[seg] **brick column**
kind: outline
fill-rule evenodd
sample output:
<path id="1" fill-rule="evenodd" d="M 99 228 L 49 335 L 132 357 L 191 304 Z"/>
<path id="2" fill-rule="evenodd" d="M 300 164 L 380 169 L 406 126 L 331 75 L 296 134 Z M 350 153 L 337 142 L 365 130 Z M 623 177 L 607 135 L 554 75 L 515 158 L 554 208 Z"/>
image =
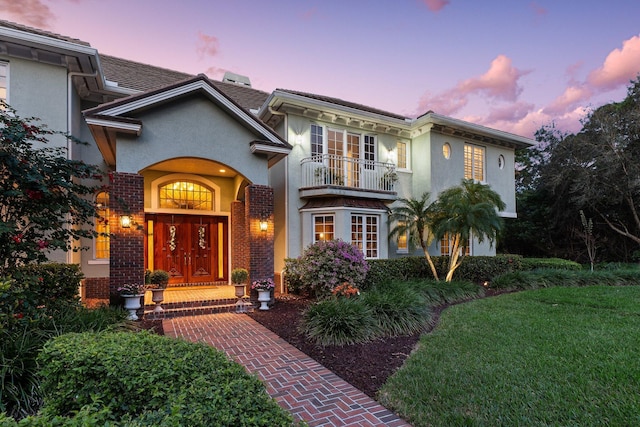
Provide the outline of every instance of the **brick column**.
<path id="1" fill-rule="evenodd" d="M 144 227 L 144 179 L 140 174 L 114 172 L 110 190 L 109 204 L 110 210 L 110 230 L 111 234 L 110 245 L 110 273 L 109 288 L 112 302 L 117 294 L 116 289 L 123 284 L 128 283 L 144 284 L 144 240 L 145 236 Z M 120 227 L 120 215 L 131 215 L 131 228 Z"/>
<path id="2" fill-rule="evenodd" d="M 247 234 L 247 229 L 245 221 L 245 204 L 241 201 L 234 201 L 231 204 L 231 269 L 240 268 L 249 269 L 249 252 Z"/>
<path id="3" fill-rule="evenodd" d="M 269 186 L 257 185 L 250 185 L 245 188 L 245 221 L 247 245 L 249 252 L 249 263 L 250 281 L 274 277 L 274 223 L 273 219 L 274 201 L 273 189 Z M 267 221 L 268 226 L 266 231 L 260 231 L 260 221 Z M 257 301 L 257 291 L 251 291 L 251 301 Z"/>

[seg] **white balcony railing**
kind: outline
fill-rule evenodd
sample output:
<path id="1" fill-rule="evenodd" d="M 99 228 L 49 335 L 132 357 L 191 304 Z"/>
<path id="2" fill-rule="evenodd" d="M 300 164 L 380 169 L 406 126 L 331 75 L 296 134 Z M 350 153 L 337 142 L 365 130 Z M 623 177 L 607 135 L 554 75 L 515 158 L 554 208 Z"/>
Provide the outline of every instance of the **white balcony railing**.
<path id="1" fill-rule="evenodd" d="M 395 184 L 397 180 L 397 175 L 394 164 L 371 161 L 334 155 L 325 154 L 301 159 L 302 177 L 301 188 L 328 186 L 338 186 L 371 191 L 382 191 L 391 192 L 395 191 Z"/>

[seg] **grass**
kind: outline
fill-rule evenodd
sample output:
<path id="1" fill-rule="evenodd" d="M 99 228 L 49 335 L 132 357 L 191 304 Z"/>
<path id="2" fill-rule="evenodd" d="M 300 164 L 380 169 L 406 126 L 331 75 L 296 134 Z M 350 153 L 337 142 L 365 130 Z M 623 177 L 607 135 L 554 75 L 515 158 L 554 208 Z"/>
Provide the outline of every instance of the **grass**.
<path id="1" fill-rule="evenodd" d="M 379 395 L 381 403 L 399 413 L 415 426 L 461 425 L 478 426 L 516 425 L 523 426 L 558 425 L 569 426 L 640 425 L 640 364 L 638 360 L 640 347 L 640 286 L 618 287 L 594 286 L 581 288 L 551 288 L 528 291 L 475 301 L 452 307 L 443 313 L 440 324 L 434 332 L 422 337 L 418 348 L 396 374 L 388 380 Z"/>

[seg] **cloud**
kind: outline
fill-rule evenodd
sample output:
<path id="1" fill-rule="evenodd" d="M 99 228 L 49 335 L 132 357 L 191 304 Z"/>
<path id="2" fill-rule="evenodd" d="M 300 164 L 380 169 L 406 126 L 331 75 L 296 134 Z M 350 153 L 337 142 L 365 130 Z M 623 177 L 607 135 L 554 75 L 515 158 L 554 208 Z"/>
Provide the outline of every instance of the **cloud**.
<path id="1" fill-rule="evenodd" d="M 536 16 L 540 17 L 545 16 L 548 14 L 548 10 L 541 6 L 537 3 L 535 2 L 531 2 L 529 6 L 533 11 Z"/>
<path id="2" fill-rule="evenodd" d="M 25 25 L 27 25 L 43 29 L 48 29 L 51 25 L 51 21 L 55 20 L 55 17 L 47 5 L 40 0 L 24 0 L 20 1 L 12 0 L 0 0 L 0 10 L 9 15 L 14 20 Z"/>
<path id="3" fill-rule="evenodd" d="M 305 11 L 301 14 L 301 18 L 305 21 L 307 21 L 313 19 L 318 13 L 317 8 L 315 7 L 312 8 Z"/>
<path id="4" fill-rule="evenodd" d="M 219 42 L 217 37 L 208 35 L 198 31 L 197 52 L 201 57 L 206 56 L 213 56 L 217 55 L 219 47 Z"/>
<path id="5" fill-rule="evenodd" d="M 604 91 L 616 88 L 622 85 L 627 85 L 629 81 L 635 79 L 640 71 L 640 34 L 624 41 L 621 49 L 615 49 L 608 54 L 602 66 L 590 73 L 587 78 L 588 84 L 600 91 Z"/>
<path id="6" fill-rule="evenodd" d="M 450 3 L 450 1 L 448 0 L 421 0 L 427 7 L 430 11 L 434 12 L 438 12 Z"/>
<path id="7" fill-rule="evenodd" d="M 569 67 L 567 71 L 570 77 L 570 84 L 561 95 L 556 98 L 551 104 L 544 109 L 545 114 L 564 114 L 568 111 L 573 110 L 588 103 L 593 96 L 626 85 L 637 77 L 640 70 L 640 36 L 634 36 L 624 41 L 621 49 L 615 49 L 608 54 L 601 66 L 591 71 L 584 82 L 579 82 L 574 79 L 577 63 Z"/>
<path id="8" fill-rule="evenodd" d="M 419 101 L 418 108 L 416 114 L 421 114 L 425 111 L 432 110 L 439 114 L 450 115 L 457 113 L 468 104 L 470 96 L 475 95 L 485 96 L 490 99 L 512 101 L 516 101 L 522 90 L 517 81 L 523 76 L 529 73 L 529 71 L 523 71 L 513 67 L 511 59 L 504 55 L 499 55 L 492 62 L 487 72 L 480 76 L 471 78 L 458 83 L 455 87 L 434 96 L 426 92 Z"/>

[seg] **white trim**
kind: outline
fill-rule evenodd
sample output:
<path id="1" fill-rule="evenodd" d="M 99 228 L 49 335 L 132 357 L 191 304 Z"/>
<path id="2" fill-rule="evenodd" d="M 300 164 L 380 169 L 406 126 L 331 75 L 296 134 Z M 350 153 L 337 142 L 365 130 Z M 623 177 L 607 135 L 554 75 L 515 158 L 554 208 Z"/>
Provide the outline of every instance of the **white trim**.
<path id="1" fill-rule="evenodd" d="M 90 125 L 106 127 L 128 133 L 133 133 L 140 137 L 142 126 L 143 125 L 139 124 L 127 123 L 119 121 L 100 118 L 90 117 L 85 118 L 87 125 L 92 126 Z"/>
<path id="2" fill-rule="evenodd" d="M 97 50 L 91 47 L 63 40 L 53 38 L 49 36 L 40 35 L 20 30 L 4 27 L 0 27 L 0 37 L 14 39 L 24 43 L 25 42 L 42 45 L 64 51 L 70 51 L 91 56 L 97 56 Z"/>
<path id="3" fill-rule="evenodd" d="M 108 265 L 110 264 L 110 260 L 108 259 L 91 259 L 87 260 L 87 262 L 88 265 Z"/>
<path id="4" fill-rule="evenodd" d="M 5 102 L 10 105 L 10 62 L 8 61 L 0 60 L 0 65 L 4 65 L 6 68 L 6 79 L 5 81 L 6 87 L 5 86 L 6 94 Z"/>
<path id="5" fill-rule="evenodd" d="M 498 212 L 498 214 L 500 217 L 507 218 L 517 218 L 518 216 L 516 212 L 506 212 L 500 211 L 502 212 Z"/>

